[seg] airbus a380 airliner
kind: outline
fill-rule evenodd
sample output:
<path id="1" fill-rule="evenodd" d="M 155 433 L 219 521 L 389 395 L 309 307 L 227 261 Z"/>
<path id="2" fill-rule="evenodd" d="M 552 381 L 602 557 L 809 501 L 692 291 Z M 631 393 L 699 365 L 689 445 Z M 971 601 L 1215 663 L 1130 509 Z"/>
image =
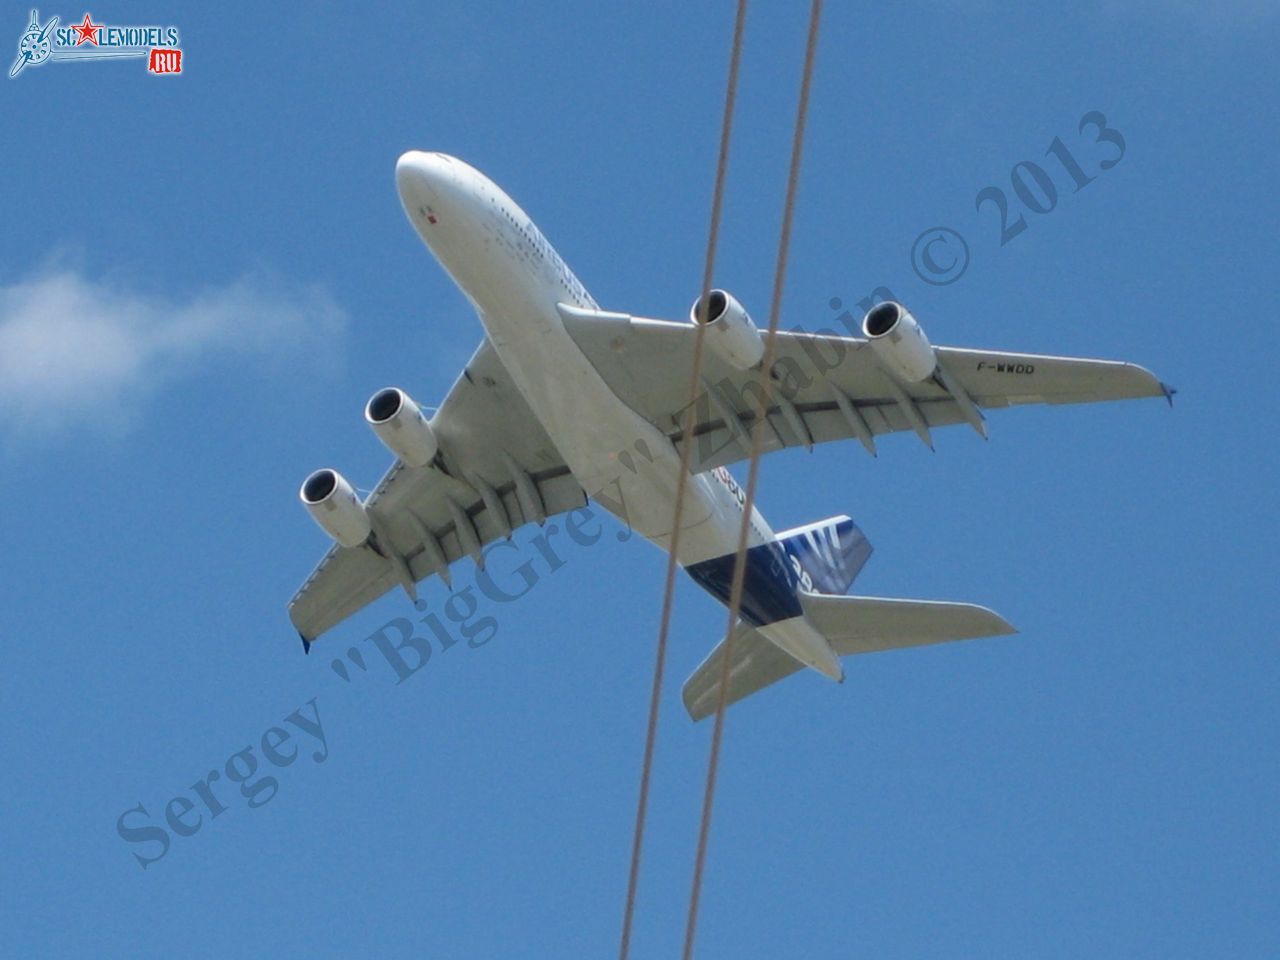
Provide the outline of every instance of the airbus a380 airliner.
<path id="1" fill-rule="evenodd" d="M 933 347 L 912 315 L 895 301 L 875 304 L 862 320 L 863 337 L 779 332 L 767 407 L 757 384 L 765 338 L 736 299 L 720 289 L 692 307 L 690 324 L 648 319 L 602 310 L 518 204 L 478 170 L 446 154 L 413 151 L 399 157 L 395 178 L 405 213 L 427 247 L 473 305 L 486 337 L 430 420 L 403 389 L 379 390 L 366 405 L 365 420 L 398 460 L 364 502 L 336 470 L 322 468 L 305 479 L 299 497 L 334 545 L 288 606 L 306 649 L 323 632 L 398 585 L 415 598 L 417 582 L 434 574 L 450 583 L 450 564 L 466 555 L 483 566 L 486 546 L 524 524 L 584 506 L 588 495 L 656 545 L 670 549 L 677 484 L 687 483 L 677 561 L 702 587 L 727 605 L 745 497 L 724 465 L 750 457 L 753 422 L 762 417 L 765 451 L 854 437 L 874 453 L 877 435 L 910 429 L 931 444 L 930 428 L 966 422 L 985 437 L 984 408 L 1031 402 L 1068 403 L 1171 394 L 1148 370 L 1119 362 Z M 972 604 L 845 596 L 872 549 L 853 521 L 841 516 L 777 534 L 752 510 L 741 613 L 730 654 L 728 700 L 735 701 L 806 666 L 834 680 L 843 680 L 842 655 L 1014 632 L 1003 617 Z M 683 699 L 695 720 L 715 710 L 724 646 L 721 642 L 686 683 Z M 706 323 L 706 355 L 692 432 L 684 433 L 696 327 Z M 681 474 L 681 445 L 692 444 L 689 470 Z"/>

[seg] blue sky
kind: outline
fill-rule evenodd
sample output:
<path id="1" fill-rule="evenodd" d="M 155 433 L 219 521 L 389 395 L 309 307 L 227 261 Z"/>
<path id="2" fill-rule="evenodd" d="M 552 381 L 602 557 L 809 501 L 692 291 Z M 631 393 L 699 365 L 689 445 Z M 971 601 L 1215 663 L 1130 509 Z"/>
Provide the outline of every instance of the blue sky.
<path id="1" fill-rule="evenodd" d="M 699 286 L 732 11 L 730 4 L 560 4 L 437 4 L 361 10 L 326 3 L 237 16 L 175 3 L 92 9 L 95 22 L 177 24 L 186 58 L 181 78 L 149 77 L 138 63 L 46 64 L 4 81 L 6 230 L 0 236 L 0 492 L 4 543 L 3 866 L 0 927 L 14 955 L 609 955 L 619 931 L 664 557 L 607 525 L 594 545 L 562 544 L 558 570 L 538 559 L 536 589 L 514 604 L 481 603 L 497 632 L 478 649 L 458 640 L 398 687 L 366 638 L 410 606 L 392 596 L 333 632 L 304 660 L 283 606 L 326 545 L 295 500 L 302 476 L 329 463 L 368 489 L 389 461 L 360 418 L 368 394 L 396 382 L 429 404 L 442 396 L 481 335 L 478 323 L 401 215 L 392 164 L 409 147 L 454 152 L 492 176 L 526 208 L 605 307 L 679 319 Z M 1277 764 L 1275 348 L 1277 14 L 1263 2 L 830 5 L 823 24 L 785 306 L 786 325 L 829 326 L 833 296 L 852 303 L 883 283 L 909 304 L 935 343 L 1133 359 L 1180 388 L 1173 411 L 1160 402 L 993 412 L 986 444 L 964 428 L 939 433 L 932 455 L 911 435 L 885 439 L 874 461 L 855 442 L 776 456 L 763 467 L 760 503 L 776 528 L 849 512 L 877 547 L 857 586 L 864 593 L 971 600 L 996 608 L 1021 629 L 1019 636 L 856 659 L 842 688 L 802 675 L 729 713 L 698 941 L 700 956 L 1272 957 L 1277 946 Z M 805 26 L 798 5 L 759 2 L 750 10 L 717 281 L 766 316 Z M 683 716 L 678 687 L 723 630 L 722 609 L 682 579 L 677 600 L 633 955 L 672 955 L 680 948 L 710 729 Z M 1003 248 L 995 209 L 974 199 L 1025 159 L 1052 174 L 1058 201 Z M 150 824 L 215 768 L 223 811 L 160 848 L 121 839 L 116 823 Z M 912 239 L 934 225 L 964 234 L 972 261 L 958 282 L 934 287 L 911 271 Z M 255 808 L 226 781 L 226 763 L 247 747 L 277 789 Z M 1094 180 L 1078 193 L 1047 150 L 1057 136 Z M 292 735 L 293 763 L 267 769 L 261 739 L 274 726 Z M 369 666 L 344 683 L 329 664 L 353 645 Z M 1122 158 L 1086 124 L 1093 110 L 1125 138 Z M 3 20 L 16 49 L 29 9 L 12 5 Z M 286 717 L 318 713 L 324 744 Z M 425 599 L 439 613 L 448 593 L 434 583 Z M 40 9 L 78 23 L 81 8 Z"/>

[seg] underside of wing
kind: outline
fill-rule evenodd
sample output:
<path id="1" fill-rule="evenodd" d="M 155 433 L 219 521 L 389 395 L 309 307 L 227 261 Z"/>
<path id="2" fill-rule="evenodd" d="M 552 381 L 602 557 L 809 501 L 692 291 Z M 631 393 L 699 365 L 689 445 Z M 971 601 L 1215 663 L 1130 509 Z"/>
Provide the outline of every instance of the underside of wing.
<path id="1" fill-rule="evenodd" d="M 694 427 L 686 436 L 683 426 L 692 385 L 695 325 L 639 318 L 623 314 L 565 309 L 561 310 L 570 334 L 613 389 L 632 409 L 666 432 L 676 443 L 693 443 L 692 470 L 701 471 L 749 457 L 751 428 L 764 410 L 763 451 L 855 438 L 874 454 L 877 436 L 911 430 L 932 447 L 931 429 L 964 422 L 986 436 L 984 409 L 1030 403 L 1062 404 L 1144 397 L 1170 397 L 1172 392 L 1145 368 L 1123 362 L 947 347 L 931 348 L 936 361 L 932 374 L 913 382 L 885 363 L 867 339 L 840 336 L 832 332 L 779 331 L 767 404 L 758 385 L 758 370 L 741 370 L 712 350 L 707 350 L 694 399 Z"/>
<path id="2" fill-rule="evenodd" d="M 587 498 L 487 340 L 474 355 L 429 424 L 439 443 L 438 453 L 428 465 L 415 468 L 397 460 L 363 505 L 370 518 L 371 537 L 355 547 L 333 546 L 289 603 L 290 617 L 306 644 L 398 585 L 414 596 L 415 583 L 437 573 L 448 582 L 450 564 L 467 555 L 483 564 L 483 547 L 525 524 L 584 506 Z"/>

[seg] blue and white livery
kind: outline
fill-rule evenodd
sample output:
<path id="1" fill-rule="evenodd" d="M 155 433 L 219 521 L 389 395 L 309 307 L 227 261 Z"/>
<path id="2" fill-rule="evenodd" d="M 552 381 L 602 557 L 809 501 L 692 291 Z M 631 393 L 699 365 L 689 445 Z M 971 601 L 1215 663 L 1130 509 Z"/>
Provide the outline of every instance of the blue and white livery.
<path id="1" fill-rule="evenodd" d="M 1127 363 L 932 347 L 914 317 L 897 302 L 875 304 L 852 335 L 780 333 L 768 399 L 756 387 L 764 351 L 763 336 L 735 298 L 719 289 L 692 309 L 690 323 L 651 320 L 602 309 L 522 209 L 493 182 L 463 161 L 440 153 L 409 152 L 396 163 L 396 182 L 405 213 L 432 254 L 474 306 L 486 338 L 430 420 L 404 390 L 389 387 L 371 397 L 365 420 L 398 459 L 365 501 L 334 469 L 315 471 L 301 487 L 303 505 L 336 543 L 288 606 L 306 648 L 323 632 L 397 585 L 414 597 L 418 581 L 436 574 L 449 583 L 451 564 L 465 555 L 483 565 L 485 545 L 523 525 L 583 506 L 588 496 L 663 550 L 671 549 L 674 498 L 681 483 L 686 491 L 676 560 L 705 590 L 727 604 L 745 496 L 725 466 L 749 457 L 751 430 L 759 418 L 766 452 L 853 437 L 874 453 L 877 437 L 909 430 L 931 445 L 932 428 L 966 422 L 985 437 L 987 408 L 1030 402 L 1064 403 L 1169 394 L 1149 372 Z M 728 700 L 735 701 L 805 666 L 837 681 L 844 679 L 841 655 L 1013 632 L 997 613 L 968 604 L 845 596 L 872 549 L 854 521 L 842 516 L 776 534 L 755 509 L 750 518 L 741 618 L 730 649 Z M 685 702 L 695 720 L 715 710 L 724 651 L 720 645 L 685 683 Z M 691 432 L 683 433 L 697 323 L 705 323 L 708 349 Z M 689 471 L 680 469 L 683 446 L 691 445 Z"/>

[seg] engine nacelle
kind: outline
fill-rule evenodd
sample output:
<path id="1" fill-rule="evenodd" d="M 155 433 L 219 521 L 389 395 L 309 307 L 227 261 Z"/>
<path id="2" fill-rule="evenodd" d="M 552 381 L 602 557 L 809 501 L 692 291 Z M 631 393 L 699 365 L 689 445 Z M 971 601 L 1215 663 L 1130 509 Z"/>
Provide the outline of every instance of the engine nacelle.
<path id="1" fill-rule="evenodd" d="M 905 382 L 916 383 L 927 379 L 934 374 L 938 362 L 933 349 L 923 331 L 913 316 L 898 302 L 886 301 L 873 306 L 865 316 L 862 327 L 872 349 L 883 364 Z"/>
<path id="2" fill-rule="evenodd" d="M 311 516 L 329 536 L 343 547 L 351 548 L 361 545 L 369 538 L 372 528 L 371 521 L 366 509 L 347 480 L 334 469 L 324 468 L 313 473 L 303 482 L 299 495 Z"/>
<path id="3" fill-rule="evenodd" d="M 765 345 L 757 328 L 744 308 L 733 296 L 722 290 L 716 289 L 709 292 L 705 318 L 702 313 L 701 296 L 693 305 L 690 312 L 691 320 L 696 324 L 706 323 L 706 342 L 719 357 L 737 369 L 743 371 L 751 369 L 761 363 L 765 350 Z"/>
<path id="4" fill-rule="evenodd" d="M 379 391 L 370 398 L 365 409 L 365 418 L 381 442 L 399 459 L 410 466 L 423 467 L 431 463 L 438 451 L 438 441 L 424 414 L 412 398 L 399 388 L 391 387 Z"/>

